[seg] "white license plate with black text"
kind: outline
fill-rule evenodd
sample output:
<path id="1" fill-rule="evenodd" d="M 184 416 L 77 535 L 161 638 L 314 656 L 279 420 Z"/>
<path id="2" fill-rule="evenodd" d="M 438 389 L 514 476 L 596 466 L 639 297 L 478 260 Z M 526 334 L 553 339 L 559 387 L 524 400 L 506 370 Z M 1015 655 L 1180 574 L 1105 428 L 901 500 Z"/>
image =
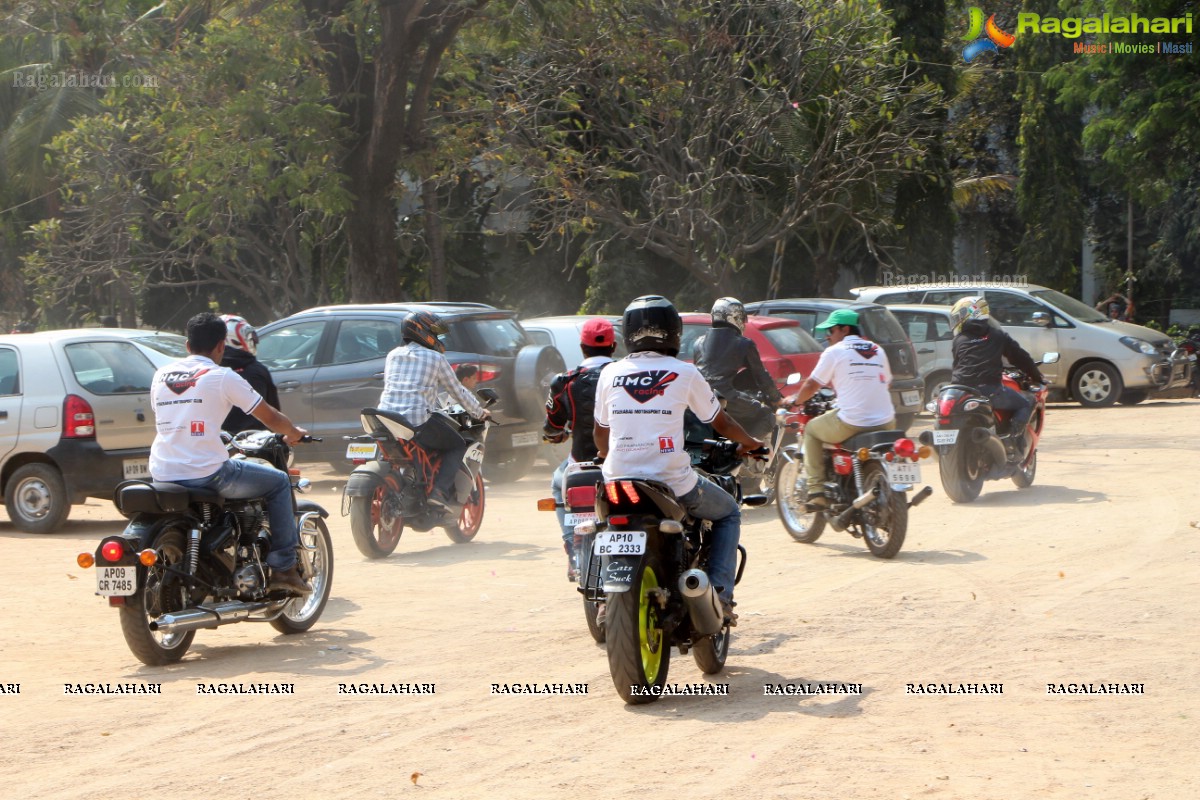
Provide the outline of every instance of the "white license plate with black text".
<path id="1" fill-rule="evenodd" d="M 377 454 L 377 444 L 374 442 L 352 442 L 347 446 L 346 457 L 350 460 L 372 460 L 376 458 Z"/>
<path id="2" fill-rule="evenodd" d="M 933 430 L 933 441 L 934 445 L 951 445 L 956 443 L 959 432 L 957 429 L 950 429 L 946 430 Z"/>
<path id="3" fill-rule="evenodd" d="M 564 525 L 573 526 L 586 522 L 594 522 L 597 518 L 595 512 L 569 512 L 564 515 Z"/>
<path id="4" fill-rule="evenodd" d="M 123 473 L 124 479 L 129 480 L 148 478 L 150 477 L 148 458 L 123 459 Z"/>
<path id="5" fill-rule="evenodd" d="M 902 463 L 892 462 L 885 464 L 890 482 L 893 484 L 907 484 L 909 485 L 919 483 L 921 479 L 920 472 L 920 466 L 916 463 Z"/>
<path id="6" fill-rule="evenodd" d="M 920 400 L 920 395 L 918 391 L 913 390 L 909 391 L 905 391 L 901 392 L 901 399 L 904 406 L 915 406 L 919 404 Z"/>
<path id="7" fill-rule="evenodd" d="M 647 533 L 643 531 L 604 531 L 596 534 L 594 549 L 595 555 L 639 555 L 645 552 Z"/>
<path id="8" fill-rule="evenodd" d="M 109 566 L 97 568 L 97 594 L 101 596 L 128 596 L 135 593 L 137 586 L 137 579 L 136 566 L 121 566 L 115 567 Z"/>
<path id="9" fill-rule="evenodd" d="M 534 430 L 529 432 L 518 433 L 512 434 L 512 443 L 513 447 L 535 446 L 539 444 L 541 439 L 540 434 Z"/>

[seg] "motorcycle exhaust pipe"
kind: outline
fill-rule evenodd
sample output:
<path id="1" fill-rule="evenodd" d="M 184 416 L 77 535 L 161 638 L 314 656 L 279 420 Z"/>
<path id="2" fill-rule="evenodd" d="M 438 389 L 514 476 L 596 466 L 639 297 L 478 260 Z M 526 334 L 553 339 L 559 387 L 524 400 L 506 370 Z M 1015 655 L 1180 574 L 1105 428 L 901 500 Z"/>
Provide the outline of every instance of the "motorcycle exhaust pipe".
<path id="1" fill-rule="evenodd" d="M 716 590 L 703 570 L 692 568 L 680 575 L 679 588 L 685 602 L 694 632 L 699 635 L 714 635 L 720 632 L 724 623 L 724 616 Z"/>
<path id="2" fill-rule="evenodd" d="M 909 501 L 908 505 L 910 508 L 918 505 L 926 499 L 932 494 L 933 490 L 932 486 L 925 486 Z"/>
<path id="3" fill-rule="evenodd" d="M 162 615 L 148 624 L 150 631 L 166 634 L 180 633 L 205 628 L 212 628 L 246 619 L 249 615 L 266 608 L 268 604 L 260 603 L 228 602 L 208 608 L 199 607 Z"/>
<path id="4" fill-rule="evenodd" d="M 864 507 L 874 500 L 876 496 L 874 490 L 869 490 L 855 499 L 848 508 L 831 521 L 834 528 L 840 532 L 846 529 L 854 512 Z"/>
<path id="5" fill-rule="evenodd" d="M 971 439 L 973 443 L 982 447 L 989 458 L 995 465 L 1002 466 L 1009 460 L 1003 443 L 993 434 L 985 428 L 976 427 L 971 430 Z"/>

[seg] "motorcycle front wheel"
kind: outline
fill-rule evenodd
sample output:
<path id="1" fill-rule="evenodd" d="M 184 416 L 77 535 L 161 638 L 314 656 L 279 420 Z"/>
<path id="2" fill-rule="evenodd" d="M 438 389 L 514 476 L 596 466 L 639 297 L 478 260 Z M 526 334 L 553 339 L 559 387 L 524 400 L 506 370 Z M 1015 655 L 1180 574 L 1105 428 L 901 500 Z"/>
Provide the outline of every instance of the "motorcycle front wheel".
<path id="1" fill-rule="evenodd" d="M 318 516 L 308 516 L 299 532 L 301 546 L 298 550 L 299 568 L 302 575 L 312 588 L 312 593 L 304 597 L 297 597 L 288 602 L 280 616 L 270 622 L 273 628 L 285 634 L 301 633 L 309 630 L 319 618 L 330 596 L 333 571 L 333 551 L 331 537 L 323 520 Z"/>
<path id="2" fill-rule="evenodd" d="M 176 577 L 185 560 L 186 540 L 183 531 L 177 528 L 168 528 L 157 535 L 152 546 L 158 557 L 154 566 L 146 568 L 143 584 L 120 608 L 120 625 L 127 645 L 138 660 L 150 666 L 161 666 L 177 662 L 186 654 L 195 636 L 195 630 L 179 633 L 163 633 L 150 631 L 149 623 L 163 614 L 181 611 L 190 605 L 187 589 Z"/>
<path id="3" fill-rule="evenodd" d="M 723 670 L 728 655 L 731 638 L 731 629 L 730 625 L 725 625 L 719 633 L 712 636 L 705 637 L 694 644 L 692 651 L 695 662 L 700 670 L 706 674 L 716 674 Z"/>
<path id="4" fill-rule="evenodd" d="M 446 534 L 454 543 L 467 543 L 474 539 L 481 526 L 485 507 L 485 491 L 482 473 L 475 475 L 474 487 L 456 522 L 445 527 Z"/>
<path id="5" fill-rule="evenodd" d="M 349 499 L 350 526 L 353 539 L 360 552 L 368 558 L 374 559 L 386 557 L 394 551 L 402 535 L 405 523 L 399 507 L 399 497 L 393 494 L 394 490 L 386 484 L 379 484 L 370 497 L 356 496 Z"/>
<path id="6" fill-rule="evenodd" d="M 980 495 L 985 478 L 985 468 L 970 442 L 971 426 L 960 430 L 957 443 L 952 445 L 939 459 L 939 471 L 942 485 L 948 497 L 955 503 L 970 503 Z"/>
<path id="7" fill-rule="evenodd" d="M 907 531 L 908 506 L 905 492 L 893 490 L 883 464 L 877 461 L 869 461 L 863 464 L 863 483 L 865 491 L 878 490 L 878 496 L 861 512 L 865 521 L 864 540 L 870 552 L 877 557 L 887 559 L 893 558 L 902 547 Z"/>
<path id="8" fill-rule="evenodd" d="M 1012 479 L 1015 485 L 1019 488 L 1028 488 L 1033 484 L 1036 473 L 1037 465 L 1037 452 L 1034 448 L 1023 466 L 1019 468 L 1017 472 L 1013 474 Z"/>
<path id="9" fill-rule="evenodd" d="M 826 521 L 821 513 L 805 511 L 805 504 L 807 493 L 807 483 L 801 455 L 797 454 L 794 459 L 783 461 L 776 473 L 775 480 L 775 491 L 778 514 L 785 529 L 794 540 L 803 543 L 812 543 L 818 540 L 823 532 Z"/>
<path id="10" fill-rule="evenodd" d="M 665 577 L 657 558 L 649 557 L 644 559 L 628 591 L 611 593 L 607 596 L 606 630 L 606 647 L 611 677 L 618 694 L 628 705 L 644 704 L 656 701 L 660 696 L 656 693 L 665 684 L 669 668 L 670 648 L 661 619 L 662 611 L 656 597 L 661 578 Z"/>

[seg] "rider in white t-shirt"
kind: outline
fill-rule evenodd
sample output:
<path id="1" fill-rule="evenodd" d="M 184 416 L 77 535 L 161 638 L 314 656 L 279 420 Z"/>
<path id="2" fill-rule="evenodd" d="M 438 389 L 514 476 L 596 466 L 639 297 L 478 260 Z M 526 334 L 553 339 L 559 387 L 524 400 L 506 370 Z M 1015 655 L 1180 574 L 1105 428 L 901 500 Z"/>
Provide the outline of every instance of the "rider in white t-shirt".
<path id="1" fill-rule="evenodd" d="M 829 503 L 824 495 L 825 474 L 822 447 L 825 442 L 841 442 L 858 433 L 893 428 L 895 423 L 890 388 L 892 377 L 886 353 L 881 347 L 859 335 L 858 312 L 843 308 L 834 311 L 817 329 L 828 330 L 829 345 L 823 353 L 809 378 L 804 381 L 796 395 L 784 401 L 790 405 L 804 403 L 824 385 L 832 386 L 837 392 L 838 407 L 808 422 L 804 431 L 804 466 L 808 482 L 808 505 L 810 509 L 826 508 Z"/>
<path id="2" fill-rule="evenodd" d="M 604 366 L 600 374 L 596 397 L 594 436 L 599 455 L 604 457 L 603 474 L 606 479 L 631 476 L 651 478 L 666 483 L 692 517 L 713 521 L 708 567 L 710 581 L 716 587 L 727 619 L 733 624 L 737 619 L 732 610 L 737 547 L 740 536 L 740 512 L 737 501 L 714 483 L 694 472 L 684 445 L 684 412 L 690 407 L 700 420 L 711 424 L 718 433 L 741 444 L 743 453 L 766 446 L 748 435 L 740 425 L 722 410 L 716 395 L 694 366 L 676 359 L 683 326 L 674 305 L 659 295 L 637 298 L 624 312 L 623 333 L 630 356 Z"/>
<path id="3" fill-rule="evenodd" d="M 219 433 L 231 408 L 236 406 L 294 445 L 307 433 L 267 403 L 240 375 L 228 368 L 219 366 L 226 346 L 226 323 L 217 315 L 207 312 L 192 317 L 187 323 L 187 348 L 191 356 L 158 369 L 151 385 L 151 400 L 155 413 L 157 433 L 150 452 L 150 471 L 154 480 L 214 491 L 229 499 L 265 498 L 271 533 L 271 550 L 265 562 L 271 569 L 269 589 L 309 595 L 312 590 L 300 575 L 296 565 L 296 549 L 299 543 L 289 475 L 272 467 L 242 459 L 231 460 Z"/>

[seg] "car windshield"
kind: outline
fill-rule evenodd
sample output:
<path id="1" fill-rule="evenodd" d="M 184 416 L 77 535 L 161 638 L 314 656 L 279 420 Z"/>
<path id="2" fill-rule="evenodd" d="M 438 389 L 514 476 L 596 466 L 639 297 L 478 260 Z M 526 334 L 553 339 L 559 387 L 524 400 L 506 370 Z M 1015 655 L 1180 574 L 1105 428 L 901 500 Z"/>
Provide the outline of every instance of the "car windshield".
<path id="1" fill-rule="evenodd" d="M 817 341 L 799 326 L 781 326 L 762 330 L 763 335 L 775 348 L 782 355 L 790 355 L 820 353 L 823 348 Z"/>
<path id="2" fill-rule="evenodd" d="M 132 340 L 140 345 L 173 358 L 187 358 L 186 341 L 184 337 L 172 334 L 156 334 L 142 337 L 137 337 Z"/>
<path id="3" fill-rule="evenodd" d="M 473 352 L 470 335 L 481 343 L 481 354 L 510 357 L 515 356 L 521 349 L 531 342 L 521 327 L 512 318 L 457 319 L 450 323 L 448 333 L 440 337 L 448 350 L 459 352 Z"/>
<path id="4" fill-rule="evenodd" d="M 902 327 L 889 310 L 881 308 L 859 309 L 860 319 L 866 324 L 862 326 L 862 331 L 865 337 L 879 343 L 892 343 L 909 341 L 907 335 Z"/>
<path id="5" fill-rule="evenodd" d="M 1065 314 L 1081 322 L 1095 323 L 1109 321 L 1108 317 L 1078 300 L 1055 290 L 1049 289 L 1042 289 L 1029 292 L 1032 296 L 1056 308 Z"/>

